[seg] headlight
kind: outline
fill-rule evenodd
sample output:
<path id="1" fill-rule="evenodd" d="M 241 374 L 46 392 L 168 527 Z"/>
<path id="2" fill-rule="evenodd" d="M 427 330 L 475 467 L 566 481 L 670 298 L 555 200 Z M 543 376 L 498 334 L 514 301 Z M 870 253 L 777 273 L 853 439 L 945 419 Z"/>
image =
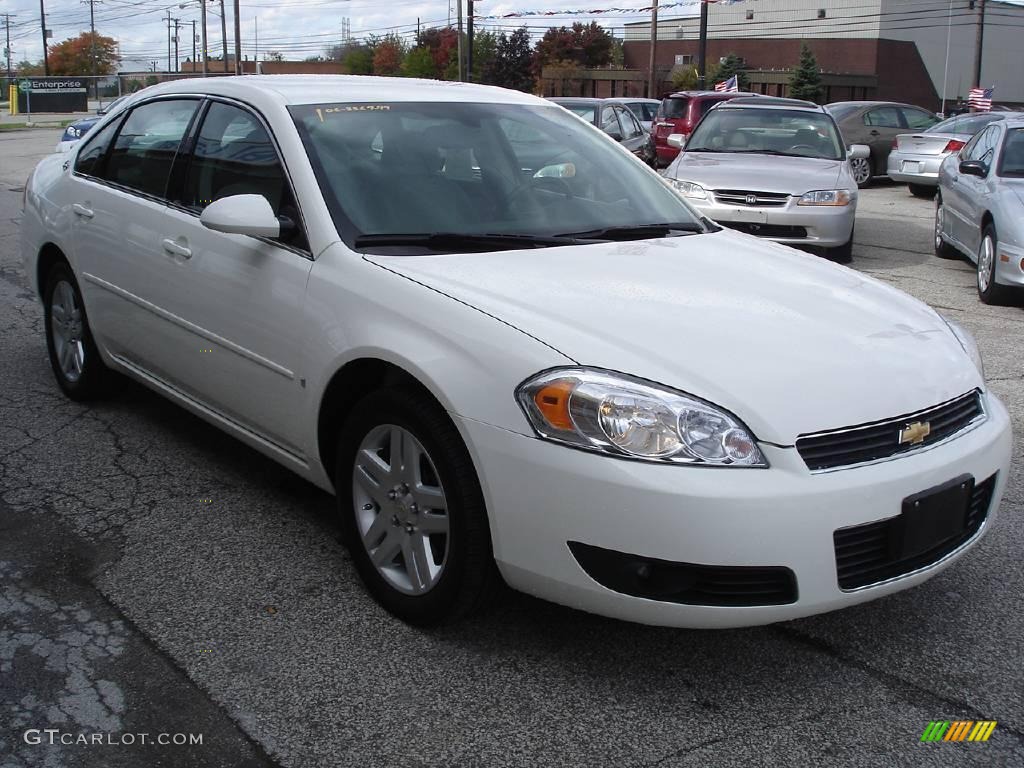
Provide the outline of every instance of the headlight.
<path id="1" fill-rule="evenodd" d="M 798 200 L 798 205 L 805 206 L 846 206 L 852 201 L 852 195 L 850 191 L 845 189 L 839 189 L 837 190 L 823 190 L 807 192 Z"/>
<path id="2" fill-rule="evenodd" d="M 965 328 L 955 321 L 945 317 L 942 318 L 956 337 L 966 353 L 971 358 L 982 377 L 984 380 L 985 374 L 982 356 L 974 338 Z"/>
<path id="3" fill-rule="evenodd" d="M 707 193 L 705 189 L 696 183 L 674 179 L 666 179 L 673 188 L 685 197 L 693 199 L 707 199 Z"/>
<path id="4" fill-rule="evenodd" d="M 613 455 L 661 462 L 721 466 L 764 467 L 769 466 L 754 438 L 738 419 L 722 409 L 696 398 L 622 375 L 580 368 L 564 368 L 546 372 L 529 379 L 517 388 L 516 396 L 530 423 L 541 437 L 580 448 Z"/>
<path id="5" fill-rule="evenodd" d="M 72 126 L 67 126 L 66 133 L 70 136 L 76 138 L 80 136 L 80 130 Z"/>

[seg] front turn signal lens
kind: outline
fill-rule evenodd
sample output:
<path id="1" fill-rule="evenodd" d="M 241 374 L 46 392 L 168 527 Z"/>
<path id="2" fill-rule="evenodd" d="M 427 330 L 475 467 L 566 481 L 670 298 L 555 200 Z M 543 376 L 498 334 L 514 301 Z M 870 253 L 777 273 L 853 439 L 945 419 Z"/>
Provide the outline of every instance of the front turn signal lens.
<path id="1" fill-rule="evenodd" d="M 533 399 L 537 409 L 550 426 L 560 430 L 572 430 L 574 426 L 569 410 L 570 397 L 576 385 L 575 381 L 567 379 L 560 379 L 547 384 L 535 392 Z"/>

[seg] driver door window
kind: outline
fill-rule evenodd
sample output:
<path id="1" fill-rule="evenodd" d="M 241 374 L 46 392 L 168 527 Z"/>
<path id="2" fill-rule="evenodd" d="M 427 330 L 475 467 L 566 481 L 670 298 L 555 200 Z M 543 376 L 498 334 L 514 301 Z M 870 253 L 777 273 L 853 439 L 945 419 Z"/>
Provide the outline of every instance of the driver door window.
<path id="1" fill-rule="evenodd" d="M 628 140 L 639 136 L 642 132 L 642 130 L 631 113 L 624 108 L 619 111 L 619 121 L 621 133 L 623 140 Z"/>
<path id="2" fill-rule="evenodd" d="M 620 128 L 613 108 L 609 106 L 602 109 L 600 119 L 600 129 L 609 134 L 615 134 L 620 132 Z"/>
<path id="3" fill-rule="evenodd" d="M 902 128 L 899 112 L 895 107 L 883 107 L 872 110 L 865 114 L 864 121 L 866 125 L 877 127 L 890 128 Z"/>

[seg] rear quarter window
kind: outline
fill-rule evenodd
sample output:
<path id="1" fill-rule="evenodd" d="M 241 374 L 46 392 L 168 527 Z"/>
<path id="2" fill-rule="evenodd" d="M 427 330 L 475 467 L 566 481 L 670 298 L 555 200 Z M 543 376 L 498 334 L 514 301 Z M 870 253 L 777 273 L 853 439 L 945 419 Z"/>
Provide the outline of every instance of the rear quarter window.
<path id="1" fill-rule="evenodd" d="M 659 112 L 661 117 L 669 119 L 682 119 L 687 117 L 687 110 L 690 100 L 687 98 L 665 98 L 662 102 Z"/>

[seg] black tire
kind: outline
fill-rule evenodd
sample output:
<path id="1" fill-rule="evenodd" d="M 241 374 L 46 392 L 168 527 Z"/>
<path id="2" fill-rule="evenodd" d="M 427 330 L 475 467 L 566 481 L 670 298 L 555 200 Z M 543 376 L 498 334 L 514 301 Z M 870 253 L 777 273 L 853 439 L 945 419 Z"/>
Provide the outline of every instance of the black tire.
<path id="1" fill-rule="evenodd" d="M 868 158 L 854 160 L 850 160 L 851 171 L 859 189 L 867 188 L 871 186 L 874 174 L 874 168 L 873 159 L 869 154 Z"/>
<path id="2" fill-rule="evenodd" d="M 926 199 L 931 199 L 935 197 L 937 191 L 936 187 L 911 183 L 908 186 L 910 192 L 913 196 Z"/>
<path id="3" fill-rule="evenodd" d="M 494 561 L 484 497 L 468 451 L 450 418 L 430 397 L 411 388 L 387 388 L 369 394 L 356 405 L 341 430 L 334 476 L 344 541 L 369 592 L 384 608 L 403 621 L 416 626 L 432 626 L 452 622 L 478 611 L 492 602 L 502 582 Z M 380 425 L 397 425 L 414 435 L 429 456 L 444 492 L 449 526 L 447 555 L 436 583 L 427 591 L 417 595 L 404 593 L 388 582 L 373 563 L 357 527 L 353 475 L 356 455 L 364 439 Z"/>
<path id="4" fill-rule="evenodd" d="M 50 364 L 58 384 L 66 396 L 75 401 L 85 401 L 98 398 L 108 393 L 112 374 L 102 361 L 92 335 L 78 283 L 67 262 L 59 261 L 53 265 L 45 279 L 43 295 L 46 340 Z M 57 348 L 58 341 L 55 337 L 54 306 L 55 294 L 60 286 L 68 286 L 77 309 L 77 318 L 74 322 L 74 333 L 81 357 L 81 369 L 77 377 L 64 371 Z M 57 324 L 65 327 L 58 317 Z"/>
<path id="5" fill-rule="evenodd" d="M 983 228 L 982 239 L 977 257 L 977 268 L 978 276 L 977 285 L 979 297 L 982 302 L 991 305 L 1005 305 L 1011 303 L 1014 297 L 1014 292 L 1013 288 L 995 283 L 995 276 L 998 253 L 998 241 L 994 224 L 990 223 Z M 990 239 L 991 255 L 987 268 L 983 267 L 982 253 Z M 983 270 L 987 272 L 987 283 L 986 288 L 982 288 L 982 274 Z"/>
<path id="6" fill-rule="evenodd" d="M 935 255 L 940 258 L 947 259 L 958 259 L 962 257 L 959 251 L 951 245 L 946 242 L 940 235 L 941 222 L 944 217 L 943 203 L 941 194 L 937 194 L 935 198 L 935 220 L 933 232 L 933 243 Z"/>
<path id="7" fill-rule="evenodd" d="M 828 257 L 835 262 L 842 264 L 850 264 L 853 260 L 853 256 L 852 251 L 854 239 L 854 231 L 852 228 L 850 236 L 846 243 L 838 247 L 830 249 L 826 252 Z"/>

